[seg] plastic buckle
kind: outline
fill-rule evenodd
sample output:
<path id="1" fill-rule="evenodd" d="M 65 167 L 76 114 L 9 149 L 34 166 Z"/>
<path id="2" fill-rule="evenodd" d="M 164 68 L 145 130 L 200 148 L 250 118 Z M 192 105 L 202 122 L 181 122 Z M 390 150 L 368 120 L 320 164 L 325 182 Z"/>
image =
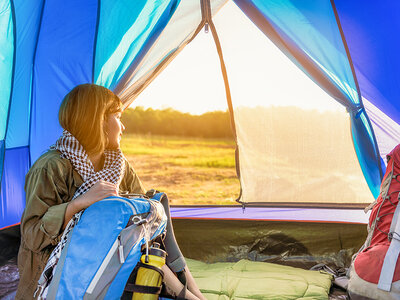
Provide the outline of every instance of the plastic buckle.
<path id="1" fill-rule="evenodd" d="M 131 220 L 132 220 L 133 224 L 137 225 L 138 226 L 143 224 L 147 222 L 147 220 L 142 218 L 142 217 L 138 215 L 134 215 L 136 216 L 133 216 Z"/>
<path id="2" fill-rule="evenodd" d="M 150 198 L 153 198 L 157 193 L 158 192 L 154 189 L 150 189 L 150 190 L 146 192 L 146 196 Z"/>

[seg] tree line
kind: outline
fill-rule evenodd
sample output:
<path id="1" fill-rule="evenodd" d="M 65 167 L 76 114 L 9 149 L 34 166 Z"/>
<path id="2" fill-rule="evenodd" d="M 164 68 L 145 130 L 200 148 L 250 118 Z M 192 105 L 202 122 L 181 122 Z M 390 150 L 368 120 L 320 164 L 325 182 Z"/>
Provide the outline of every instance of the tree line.
<path id="1" fill-rule="evenodd" d="M 127 133 L 146 134 L 193 137 L 214 138 L 232 138 L 232 133 L 230 125 L 230 117 L 228 111 L 219 111 L 207 112 L 201 115 L 193 115 L 175 110 L 171 108 L 163 109 L 154 109 L 150 108 L 146 109 L 139 107 L 126 109 L 122 115 L 122 122 L 126 128 L 125 131 Z"/>

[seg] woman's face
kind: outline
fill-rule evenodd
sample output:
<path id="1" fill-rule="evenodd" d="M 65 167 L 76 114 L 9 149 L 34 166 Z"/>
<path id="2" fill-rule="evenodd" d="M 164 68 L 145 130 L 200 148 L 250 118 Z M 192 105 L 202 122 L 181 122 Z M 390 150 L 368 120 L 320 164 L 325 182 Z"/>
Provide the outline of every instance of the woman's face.
<path id="1" fill-rule="evenodd" d="M 121 121 L 121 112 L 117 112 L 115 113 L 109 114 L 107 119 L 106 122 L 106 130 L 108 138 L 108 144 L 106 148 L 109 149 L 118 149 L 120 146 L 120 142 L 122 135 L 123 130 L 125 130 L 125 128 Z"/>

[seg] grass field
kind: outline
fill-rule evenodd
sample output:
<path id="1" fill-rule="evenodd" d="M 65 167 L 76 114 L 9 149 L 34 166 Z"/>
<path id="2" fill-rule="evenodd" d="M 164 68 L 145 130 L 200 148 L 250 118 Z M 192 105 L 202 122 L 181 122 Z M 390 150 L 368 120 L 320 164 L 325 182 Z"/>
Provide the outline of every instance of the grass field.
<path id="1" fill-rule="evenodd" d="M 235 146 L 233 140 L 171 137 L 163 136 L 141 135 L 125 134 L 121 142 L 121 147 L 125 155 L 134 168 L 147 189 L 153 188 L 167 193 L 173 205 L 188 204 L 236 204 L 235 200 L 238 196 L 240 191 L 239 181 L 236 175 L 234 153 Z"/>

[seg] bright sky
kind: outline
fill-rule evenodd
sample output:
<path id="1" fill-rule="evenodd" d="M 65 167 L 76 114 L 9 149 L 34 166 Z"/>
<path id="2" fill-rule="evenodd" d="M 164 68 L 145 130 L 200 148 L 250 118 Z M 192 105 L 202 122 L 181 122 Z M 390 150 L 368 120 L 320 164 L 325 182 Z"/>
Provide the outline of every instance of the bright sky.
<path id="1" fill-rule="evenodd" d="M 331 98 L 313 82 L 273 45 L 265 35 L 249 20 L 233 2 L 229 1 L 218 13 L 214 18 L 214 22 L 221 41 L 234 105 L 245 105 L 249 106 L 266 105 L 294 105 L 309 109 L 328 110 L 344 110 L 344 108 Z M 201 114 L 207 111 L 220 110 L 227 110 L 224 86 L 218 56 L 211 32 L 207 34 L 202 30 L 198 35 L 139 96 L 130 107 L 138 106 L 151 107 L 157 109 L 171 107 L 178 110 L 195 114 Z"/>

